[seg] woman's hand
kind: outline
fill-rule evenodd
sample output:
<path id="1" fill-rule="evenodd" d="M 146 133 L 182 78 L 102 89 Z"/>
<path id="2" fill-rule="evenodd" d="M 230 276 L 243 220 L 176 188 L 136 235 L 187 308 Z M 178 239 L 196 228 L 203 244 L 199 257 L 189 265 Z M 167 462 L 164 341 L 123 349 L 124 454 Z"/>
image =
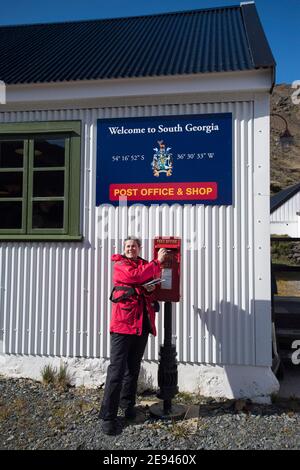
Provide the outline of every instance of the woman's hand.
<path id="1" fill-rule="evenodd" d="M 167 249 L 163 248 L 160 248 L 158 252 L 158 256 L 157 258 L 160 263 L 163 263 L 165 260 L 168 254 L 168 253 Z"/>

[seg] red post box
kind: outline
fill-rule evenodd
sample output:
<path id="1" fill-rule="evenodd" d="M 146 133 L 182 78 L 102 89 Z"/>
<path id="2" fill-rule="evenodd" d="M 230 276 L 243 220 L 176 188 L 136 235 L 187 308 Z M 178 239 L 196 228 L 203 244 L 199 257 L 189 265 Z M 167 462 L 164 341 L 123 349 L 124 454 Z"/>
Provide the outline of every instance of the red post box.
<path id="1" fill-rule="evenodd" d="M 156 259 L 160 248 L 164 248 L 169 251 L 167 258 L 163 264 L 161 275 L 162 281 L 157 291 L 157 300 L 168 302 L 178 302 L 180 299 L 180 262 L 181 239 L 176 237 L 155 237 L 154 242 L 154 259 Z"/>

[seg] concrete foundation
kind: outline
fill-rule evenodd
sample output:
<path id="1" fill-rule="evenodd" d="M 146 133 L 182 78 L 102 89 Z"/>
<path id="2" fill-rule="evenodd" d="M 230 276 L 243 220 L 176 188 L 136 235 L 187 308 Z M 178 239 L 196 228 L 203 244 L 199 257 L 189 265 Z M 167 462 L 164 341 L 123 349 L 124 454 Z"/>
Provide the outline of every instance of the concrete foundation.
<path id="1" fill-rule="evenodd" d="M 221 397 L 230 399 L 237 398 L 250 398 L 253 402 L 269 403 L 271 395 L 279 392 L 279 383 L 269 367 L 241 366 L 220 366 L 184 363 L 178 363 L 178 385 L 181 392 L 195 393 L 216 398 Z M 102 359 L 72 358 L 46 357 L 12 355 L 0 355 L 0 374 L 7 377 L 24 377 L 39 381 L 42 381 L 42 370 L 45 365 L 50 365 L 59 369 L 60 365 L 66 365 L 71 380 L 71 384 L 75 386 L 83 386 L 90 388 L 103 387 L 106 379 L 106 371 L 110 360 Z M 158 364 L 154 361 L 143 361 L 139 379 L 139 392 L 149 389 L 157 389 L 157 374 Z"/>

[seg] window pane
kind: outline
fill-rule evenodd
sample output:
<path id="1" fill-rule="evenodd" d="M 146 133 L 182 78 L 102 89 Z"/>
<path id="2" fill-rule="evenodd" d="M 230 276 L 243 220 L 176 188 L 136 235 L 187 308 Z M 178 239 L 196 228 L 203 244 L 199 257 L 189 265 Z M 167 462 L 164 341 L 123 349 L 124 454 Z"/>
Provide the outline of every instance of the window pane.
<path id="1" fill-rule="evenodd" d="M 33 184 L 33 197 L 49 197 L 64 196 L 64 171 L 34 171 Z"/>
<path id="2" fill-rule="evenodd" d="M 0 141 L 0 168 L 14 168 L 19 167 L 19 168 L 23 167 L 23 163 L 24 143 L 23 141 Z"/>
<path id="3" fill-rule="evenodd" d="M 64 205 L 63 201 L 42 201 L 40 202 L 33 202 L 33 217 L 32 228 L 63 228 L 63 219 Z"/>
<path id="4" fill-rule="evenodd" d="M 0 229 L 20 229 L 22 226 L 22 202 L 10 202 L 2 201 L 0 204 Z"/>
<path id="5" fill-rule="evenodd" d="M 34 144 L 34 167 L 42 167 L 61 166 L 65 166 L 65 139 L 35 139 Z"/>
<path id="6" fill-rule="evenodd" d="M 22 197 L 23 183 L 23 172 L 0 172 L 0 198 Z"/>

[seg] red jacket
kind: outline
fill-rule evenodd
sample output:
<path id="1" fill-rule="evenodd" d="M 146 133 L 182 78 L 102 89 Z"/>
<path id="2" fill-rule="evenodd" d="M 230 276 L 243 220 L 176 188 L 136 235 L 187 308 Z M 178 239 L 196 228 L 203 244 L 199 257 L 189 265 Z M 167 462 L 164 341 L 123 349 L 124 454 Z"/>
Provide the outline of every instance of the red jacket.
<path id="1" fill-rule="evenodd" d="M 136 260 L 129 259 L 122 255 L 117 254 L 112 256 L 112 261 L 114 262 L 113 283 L 115 287 L 121 286 L 130 287 L 134 287 L 135 292 L 127 298 L 121 301 L 112 304 L 112 316 L 110 326 L 110 332 L 140 335 L 142 334 L 142 330 L 144 303 L 145 300 L 153 335 L 156 336 L 155 319 L 155 312 L 153 302 L 155 299 L 155 291 L 149 293 L 140 285 L 152 279 L 160 276 L 160 263 L 156 260 L 148 262 L 140 258 Z M 113 292 L 113 299 L 116 299 L 122 295 L 128 293 L 128 289 L 124 291 L 121 289 Z"/>

